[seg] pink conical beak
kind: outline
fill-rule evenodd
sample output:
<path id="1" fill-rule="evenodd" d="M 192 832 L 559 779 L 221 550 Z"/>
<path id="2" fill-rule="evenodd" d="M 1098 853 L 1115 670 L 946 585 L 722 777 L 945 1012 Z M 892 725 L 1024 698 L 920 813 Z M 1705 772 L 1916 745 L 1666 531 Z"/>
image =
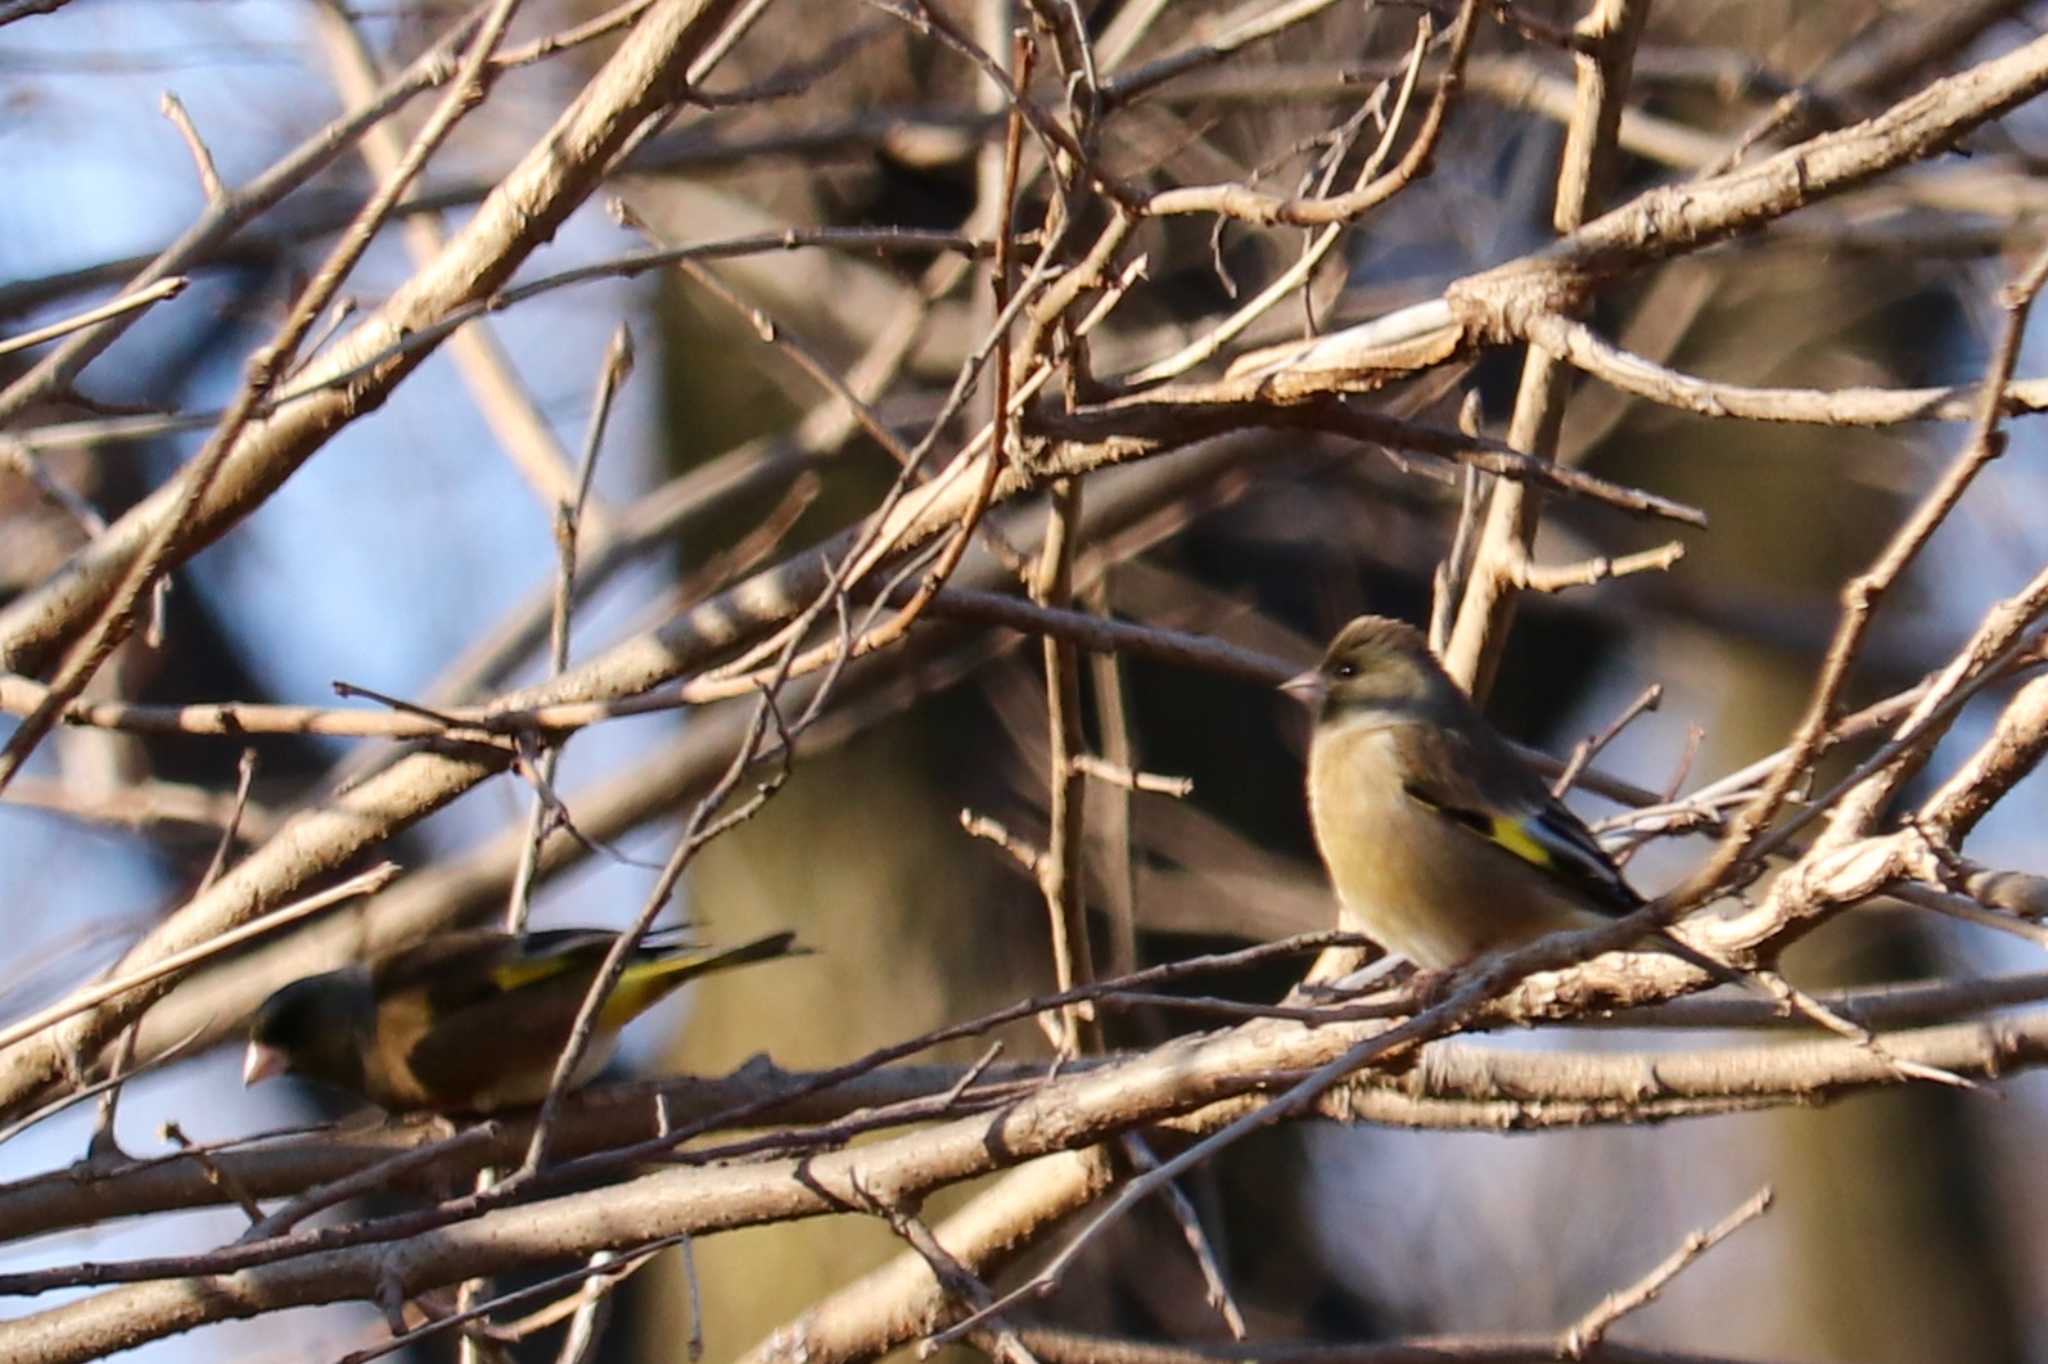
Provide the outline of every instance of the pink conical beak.
<path id="1" fill-rule="evenodd" d="M 1322 700 L 1327 690 L 1325 681 L 1318 669 L 1312 668 L 1295 675 L 1279 685 L 1279 689 L 1305 704 L 1314 705 Z"/>
<path id="2" fill-rule="evenodd" d="M 265 1079 L 284 1074 L 288 1068 L 288 1059 L 283 1051 L 271 1046 L 252 1040 L 246 1049 L 243 1070 L 243 1082 L 246 1087 Z"/>

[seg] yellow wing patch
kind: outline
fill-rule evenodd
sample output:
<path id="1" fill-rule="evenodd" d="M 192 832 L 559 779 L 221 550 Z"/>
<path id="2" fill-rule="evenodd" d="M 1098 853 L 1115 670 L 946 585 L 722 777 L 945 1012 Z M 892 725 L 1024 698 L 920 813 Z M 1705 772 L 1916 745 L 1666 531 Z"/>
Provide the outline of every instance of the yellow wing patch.
<path id="1" fill-rule="evenodd" d="M 528 957 L 502 963 L 490 971 L 491 982 L 501 991 L 509 993 L 530 985 L 555 978 L 571 968 L 589 965 L 565 953 Z"/>
<path id="2" fill-rule="evenodd" d="M 628 965 L 612 994 L 605 1001 L 599 1015 L 599 1025 L 609 1028 L 620 1028 L 697 974 L 712 953 L 688 952 Z"/>
<path id="3" fill-rule="evenodd" d="M 666 950 L 666 955 L 629 963 L 599 1012 L 598 1023 L 602 1028 L 617 1029 L 695 976 L 755 961 L 802 952 L 792 945 L 792 933 L 782 932 L 731 948 L 712 950 Z M 562 951 L 504 963 L 492 969 L 491 980 L 500 991 L 508 992 L 573 974 L 586 990 L 602 958 L 602 953 Z"/>
<path id="4" fill-rule="evenodd" d="M 1488 835 L 1494 842 L 1527 862 L 1546 870 L 1555 870 L 1555 861 L 1549 849 L 1537 840 L 1516 819 L 1497 815 L 1489 820 Z"/>
<path id="5" fill-rule="evenodd" d="M 685 975 L 703 959 L 697 953 L 629 964 L 599 1012 L 598 1025 L 612 1029 L 622 1026 L 684 982 L 678 973 Z M 507 993 L 558 978 L 570 971 L 583 973 L 586 990 L 602 954 L 588 958 L 570 952 L 506 962 L 491 971 L 491 980 L 498 989 Z"/>

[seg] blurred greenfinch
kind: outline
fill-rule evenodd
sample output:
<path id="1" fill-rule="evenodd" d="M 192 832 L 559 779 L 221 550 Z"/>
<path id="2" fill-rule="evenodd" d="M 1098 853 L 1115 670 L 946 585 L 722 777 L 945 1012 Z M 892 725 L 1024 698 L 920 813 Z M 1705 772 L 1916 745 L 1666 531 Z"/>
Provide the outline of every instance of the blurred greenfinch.
<path id="1" fill-rule="evenodd" d="M 484 930 L 441 934 L 371 967 L 359 964 L 294 981 L 273 993 L 253 1015 L 243 1071 L 245 1085 L 278 1074 L 296 1074 L 358 1095 L 389 1111 L 486 1112 L 541 1102 L 581 1006 L 618 935 L 604 930 L 572 929 L 513 934 Z M 601 1007 L 571 1086 L 586 1083 L 604 1068 L 626 1023 L 696 976 L 803 951 L 782 931 L 739 946 L 718 950 L 643 943 L 635 948 L 618 982 Z"/>

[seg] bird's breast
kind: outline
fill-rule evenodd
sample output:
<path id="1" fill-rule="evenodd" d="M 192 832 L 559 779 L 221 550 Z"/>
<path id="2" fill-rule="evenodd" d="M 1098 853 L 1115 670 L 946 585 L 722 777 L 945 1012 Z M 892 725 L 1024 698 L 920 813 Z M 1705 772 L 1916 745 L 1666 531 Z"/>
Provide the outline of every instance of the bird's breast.
<path id="1" fill-rule="evenodd" d="M 1514 874 L 1517 869 L 1483 839 L 1408 795 L 1405 771 L 1391 729 L 1362 727 L 1319 734 L 1311 748 L 1307 790 L 1315 836 L 1343 911 L 1342 922 L 1423 967 L 1441 970 L 1585 921 L 1568 904 L 1542 892 L 1534 878 Z"/>

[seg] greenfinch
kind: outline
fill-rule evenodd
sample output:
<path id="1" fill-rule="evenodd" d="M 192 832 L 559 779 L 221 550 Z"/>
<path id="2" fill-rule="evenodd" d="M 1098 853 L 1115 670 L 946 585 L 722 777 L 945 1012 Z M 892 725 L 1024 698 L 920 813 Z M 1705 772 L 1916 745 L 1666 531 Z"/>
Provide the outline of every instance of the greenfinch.
<path id="1" fill-rule="evenodd" d="M 1336 636 L 1319 665 L 1282 685 L 1314 710 L 1306 789 L 1315 837 L 1339 900 L 1341 923 L 1429 971 L 1445 970 L 1562 930 L 1588 928 L 1632 912 L 1645 904 L 1595 837 L 1496 730 L 1432 656 L 1420 631 L 1398 620 L 1367 616 L 1352 621 Z M 1731 979 L 1731 968 L 1654 929 L 1654 945 L 1721 979 Z"/>
<path id="2" fill-rule="evenodd" d="M 244 1085 L 278 1074 L 293 1074 L 349 1091 L 389 1111 L 486 1112 L 538 1103 L 545 1098 L 558 1057 L 570 1037 L 576 1016 L 618 934 L 603 930 L 573 929 L 512 934 L 484 929 L 439 935 L 371 967 L 359 964 L 294 981 L 273 993 L 253 1015 L 244 1065 Z M 585 1084 L 604 1068 L 626 1023 L 691 979 L 726 968 L 800 952 L 787 931 L 717 950 L 643 943 L 637 946 L 599 1014 L 571 1085 Z"/>

